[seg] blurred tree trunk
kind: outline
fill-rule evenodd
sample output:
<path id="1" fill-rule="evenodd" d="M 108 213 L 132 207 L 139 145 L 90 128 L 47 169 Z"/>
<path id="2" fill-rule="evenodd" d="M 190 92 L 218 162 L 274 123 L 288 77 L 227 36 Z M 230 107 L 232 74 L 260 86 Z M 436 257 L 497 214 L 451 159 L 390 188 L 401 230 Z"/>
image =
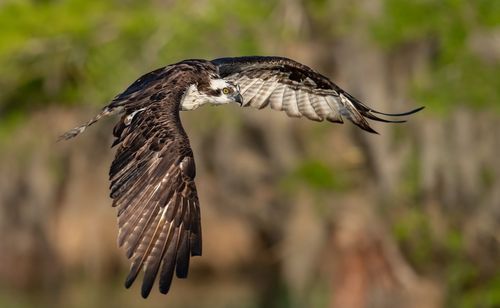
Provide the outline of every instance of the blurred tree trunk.
<path id="1" fill-rule="evenodd" d="M 338 256 L 333 280 L 332 307 L 439 307 L 442 302 L 442 293 L 437 284 L 418 277 L 400 254 L 392 236 L 383 230 L 385 223 L 378 218 L 377 209 L 381 202 L 390 204 L 393 198 L 398 199 L 400 184 L 415 136 L 405 136 L 404 140 L 395 141 L 393 132 L 397 129 L 408 129 L 408 125 L 402 128 L 398 128 L 393 125 L 376 125 L 376 129 L 381 135 L 372 135 L 356 130 L 354 135 L 366 158 L 366 169 L 370 176 L 360 189 L 370 191 L 371 199 L 359 198 L 360 191 L 353 192 L 352 201 L 342 207 L 344 213 L 336 218 L 336 227 L 333 234 L 334 253 Z M 412 108 L 406 104 L 401 104 L 408 82 L 412 76 L 412 68 L 425 52 L 425 48 L 413 48 L 411 52 L 405 50 L 402 55 L 394 54 L 388 55 L 375 46 L 369 43 L 366 33 L 353 28 L 352 37 L 342 39 L 334 51 L 339 79 L 349 91 L 356 93 L 361 100 L 378 110 L 399 112 Z M 417 120 L 412 119 L 411 125 L 416 125 Z"/>

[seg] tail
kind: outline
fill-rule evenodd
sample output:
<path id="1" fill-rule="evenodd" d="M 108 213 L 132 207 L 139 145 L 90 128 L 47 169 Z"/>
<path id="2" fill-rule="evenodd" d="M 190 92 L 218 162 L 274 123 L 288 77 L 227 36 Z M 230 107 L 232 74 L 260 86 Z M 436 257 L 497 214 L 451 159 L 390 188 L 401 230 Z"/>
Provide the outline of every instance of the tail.
<path id="1" fill-rule="evenodd" d="M 85 131 L 85 129 L 93 124 L 102 118 L 107 116 L 112 115 L 119 111 L 121 108 L 107 106 L 103 108 L 101 112 L 91 119 L 85 124 L 78 127 L 76 127 L 68 131 L 59 137 L 57 141 L 66 140 L 68 140 L 75 137 Z"/>

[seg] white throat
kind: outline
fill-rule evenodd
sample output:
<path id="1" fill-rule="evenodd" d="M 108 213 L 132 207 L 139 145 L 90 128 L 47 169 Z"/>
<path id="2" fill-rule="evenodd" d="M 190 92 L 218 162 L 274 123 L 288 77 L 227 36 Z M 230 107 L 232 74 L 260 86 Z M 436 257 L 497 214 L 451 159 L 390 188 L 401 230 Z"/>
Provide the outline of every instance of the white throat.
<path id="1" fill-rule="evenodd" d="M 201 94 L 198 90 L 195 84 L 189 86 L 184 95 L 181 102 L 181 110 L 186 111 L 192 110 L 196 109 L 207 102 L 206 95 Z"/>

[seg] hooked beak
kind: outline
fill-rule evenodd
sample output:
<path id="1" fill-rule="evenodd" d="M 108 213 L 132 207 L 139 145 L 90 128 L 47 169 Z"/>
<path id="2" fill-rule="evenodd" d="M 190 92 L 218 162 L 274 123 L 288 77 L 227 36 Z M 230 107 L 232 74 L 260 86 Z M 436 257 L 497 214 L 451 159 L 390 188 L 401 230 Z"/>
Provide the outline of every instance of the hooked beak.
<path id="1" fill-rule="evenodd" d="M 237 93 L 234 97 L 234 101 L 238 103 L 241 107 L 243 104 L 243 99 L 242 95 L 238 92 Z"/>

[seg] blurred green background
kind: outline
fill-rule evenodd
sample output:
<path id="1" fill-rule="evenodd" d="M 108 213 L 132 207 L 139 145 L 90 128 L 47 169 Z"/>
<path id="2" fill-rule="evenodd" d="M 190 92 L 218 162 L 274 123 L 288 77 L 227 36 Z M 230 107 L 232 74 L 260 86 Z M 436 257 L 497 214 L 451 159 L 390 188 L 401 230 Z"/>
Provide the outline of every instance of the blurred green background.
<path id="1" fill-rule="evenodd" d="M 0 7 L 0 307 L 347 307 L 500 307 L 500 297 L 500 63 L 500 1 L 360 0 L 160 1 L 49 1 L 3 1 Z M 146 302 L 140 296 L 137 283 L 128 291 L 122 287 L 129 263 L 116 245 L 116 214 L 108 197 L 107 170 L 113 158 L 111 131 L 114 120 L 104 121 L 76 140 L 56 144 L 57 135 L 85 121 L 144 72 L 187 58 L 211 58 L 244 55 L 278 55 L 293 58 L 318 70 L 373 108 L 395 113 L 423 105 L 427 108 L 402 125 L 374 124 L 380 135 L 367 134 L 348 124 L 317 123 L 289 118 L 279 112 L 207 107 L 182 115 L 197 160 L 199 196 L 201 203 L 205 255 L 192 259 L 189 279 L 175 281 L 167 297 L 154 291 Z"/>

